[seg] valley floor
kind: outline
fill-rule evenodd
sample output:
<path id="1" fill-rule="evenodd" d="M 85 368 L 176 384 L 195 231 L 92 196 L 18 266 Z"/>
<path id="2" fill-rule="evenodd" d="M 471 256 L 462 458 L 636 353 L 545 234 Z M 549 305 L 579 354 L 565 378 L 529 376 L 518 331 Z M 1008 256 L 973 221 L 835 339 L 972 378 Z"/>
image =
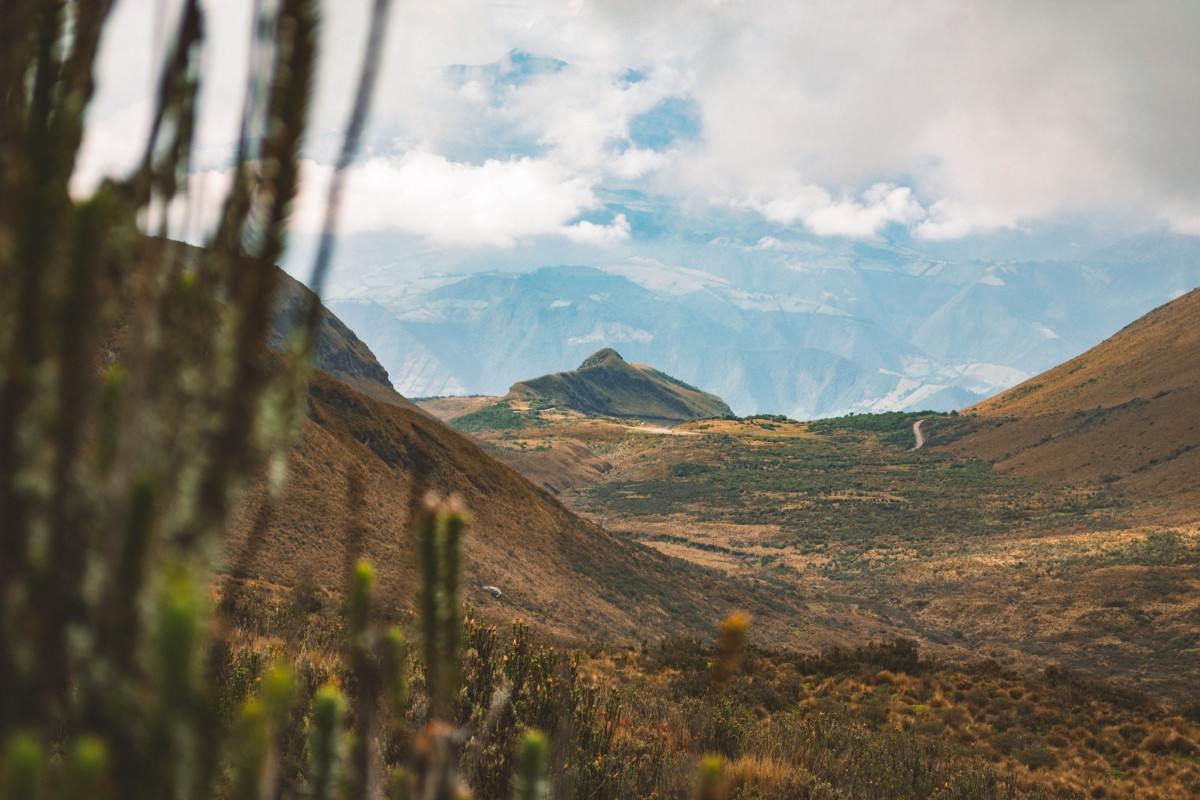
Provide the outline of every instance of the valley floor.
<path id="1" fill-rule="evenodd" d="M 683 436 L 662 436 L 619 421 L 561 418 L 543 427 L 477 433 L 490 449 L 577 512 L 616 533 L 754 588 L 755 594 L 787 598 L 804 616 L 790 625 L 767 619 L 758 632 L 762 645 L 812 651 L 833 645 L 911 636 L 940 657 L 966 662 L 986 658 L 1013 669 L 1067 668 L 1183 702 L 1195 699 L 1200 685 L 1200 528 L 1185 515 L 1152 514 L 1117 487 L 1052 485 L 1019 479 L 949 447 L 970 422 L 954 417 L 933 417 L 923 425 L 927 446 L 912 452 L 914 415 L 883 415 L 802 424 L 775 418 L 696 421 L 672 429 Z"/>

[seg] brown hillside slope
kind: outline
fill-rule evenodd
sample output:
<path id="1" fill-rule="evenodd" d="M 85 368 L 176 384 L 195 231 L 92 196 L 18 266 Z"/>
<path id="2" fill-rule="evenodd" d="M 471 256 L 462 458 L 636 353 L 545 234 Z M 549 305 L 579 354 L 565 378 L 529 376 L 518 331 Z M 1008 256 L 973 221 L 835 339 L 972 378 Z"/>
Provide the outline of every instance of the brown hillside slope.
<path id="1" fill-rule="evenodd" d="M 337 317 L 322 304 L 313 356 L 315 365 L 347 385 L 378 400 L 411 408 L 415 407 L 394 389 L 387 373 L 370 349 Z M 280 348 L 284 342 L 284 334 L 297 310 L 307 303 L 313 292 L 280 269 L 278 273 L 279 285 L 276 292 L 276 324 L 270 341 L 271 347 Z"/>
<path id="2" fill-rule="evenodd" d="M 476 520 L 466 553 L 466 599 L 498 623 L 517 616 L 536 622 L 542 630 L 574 638 L 598 636 L 626 643 L 673 633 L 708 632 L 733 608 L 747 608 L 756 618 L 756 630 L 776 643 L 797 628 L 787 619 L 798 612 L 793 601 L 767 597 L 761 603 L 751 590 L 640 545 L 621 540 L 580 519 L 463 436 L 419 411 L 374 400 L 319 372 L 312 379 L 310 412 L 301 441 L 291 455 L 291 471 L 282 498 L 268 509 L 260 491 L 243 504 L 239 530 L 228 544 L 231 573 L 288 585 L 308 583 L 337 590 L 344 585 L 348 560 L 360 551 L 378 566 L 385 603 L 393 610 L 410 607 L 417 587 L 407 523 L 414 474 L 426 474 L 428 486 L 439 493 L 457 492 L 464 497 Z M 504 596 L 495 600 L 480 590 L 483 585 L 499 586 Z"/>
<path id="3" fill-rule="evenodd" d="M 950 445 L 955 450 L 999 462 L 1001 467 L 1023 477 L 1052 482 L 1107 484 L 1123 490 L 1128 498 L 1158 501 L 1163 511 L 1193 517 L 1200 508 L 1200 290 L 1196 290 L 1149 313 L 1090 351 L 996 397 L 968 409 L 979 424 L 977 429 Z"/>

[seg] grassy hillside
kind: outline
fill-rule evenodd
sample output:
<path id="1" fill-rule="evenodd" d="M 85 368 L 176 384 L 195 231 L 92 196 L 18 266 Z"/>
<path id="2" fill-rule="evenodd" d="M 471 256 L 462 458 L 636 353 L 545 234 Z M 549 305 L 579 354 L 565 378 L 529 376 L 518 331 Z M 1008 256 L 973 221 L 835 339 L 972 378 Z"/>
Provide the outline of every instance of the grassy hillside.
<path id="1" fill-rule="evenodd" d="M 312 358 L 315 367 L 353 388 L 378 400 L 411 408 L 416 407 L 394 389 L 387 372 L 364 342 L 323 304 L 319 304 Z M 273 267 L 274 295 L 272 299 L 272 325 L 268 333 L 268 345 L 278 352 L 286 348 L 286 338 L 296 320 L 296 316 L 313 298 L 313 293 L 304 285 L 277 267 Z M 193 269 L 200 263 L 204 253 L 202 248 L 179 242 L 170 242 L 175 269 L 182 271 Z M 125 343 L 125 333 L 119 330 L 114 337 L 114 350 L 120 350 Z"/>
<path id="2" fill-rule="evenodd" d="M 577 370 L 552 374 L 514 384 L 509 395 L 516 398 L 539 398 L 551 404 L 587 414 L 669 423 L 732 413 L 727 404 L 720 398 L 702 391 L 649 367 L 625 362 L 615 350 L 606 348 L 586 359 Z"/>
<path id="3" fill-rule="evenodd" d="M 1200 293 L 1198 289 L 1153 311 L 1088 352 L 968 411 L 974 419 L 962 419 L 958 440 L 951 446 L 959 452 L 991 460 L 1013 475 L 1051 482 L 1101 484 L 1123 491 L 1131 497 L 1156 500 L 1158 518 L 1168 521 L 1193 517 L 1200 504 L 1200 374 Z"/>
<path id="4" fill-rule="evenodd" d="M 1178 390 L 1193 389 L 1200 383 L 1200 290 L 1195 290 L 1143 316 L 1089 351 L 1010 390 L 974 406 L 968 410 L 991 416 L 1010 416 L 1068 412 L 1099 407 L 1110 408 Z"/>

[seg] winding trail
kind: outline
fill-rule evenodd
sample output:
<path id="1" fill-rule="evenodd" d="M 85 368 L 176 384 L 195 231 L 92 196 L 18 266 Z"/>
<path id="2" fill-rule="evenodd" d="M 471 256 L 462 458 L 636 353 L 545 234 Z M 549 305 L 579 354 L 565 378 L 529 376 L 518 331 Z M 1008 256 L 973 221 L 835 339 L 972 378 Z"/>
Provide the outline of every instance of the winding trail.
<path id="1" fill-rule="evenodd" d="M 644 433 L 679 436 L 696 436 L 701 435 L 697 432 L 680 430 L 658 426 L 652 426 L 643 424 L 643 425 L 631 428 L 632 430 Z"/>
<path id="2" fill-rule="evenodd" d="M 915 451 L 921 449 L 925 442 L 925 438 L 921 430 L 921 425 L 926 420 L 922 419 L 916 421 L 913 425 L 913 429 L 915 440 L 915 446 L 909 449 L 911 451 Z"/>

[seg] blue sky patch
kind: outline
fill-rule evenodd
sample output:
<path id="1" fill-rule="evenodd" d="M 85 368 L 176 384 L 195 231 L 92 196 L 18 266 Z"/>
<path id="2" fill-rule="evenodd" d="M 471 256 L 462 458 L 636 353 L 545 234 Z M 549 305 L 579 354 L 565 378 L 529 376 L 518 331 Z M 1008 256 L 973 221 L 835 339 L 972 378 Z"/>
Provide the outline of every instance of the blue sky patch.
<path id="1" fill-rule="evenodd" d="M 454 64 L 447 67 L 446 72 L 453 79 L 461 84 L 473 80 L 491 83 L 496 86 L 518 87 L 525 84 L 539 75 L 552 74 L 559 72 L 568 66 L 567 62 L 551 57 L 541 56 L 518 50 L 512 50 L 499 60 L 487 64 L 479 65 Z"/>
<path id="2" fill-rule="evenodd" d="M 694 101 L 681 97 L 670 97 L 661 102 L 653 108 L 631 119 L 629 125 L 629 138 L 632 144 L 640 148 L 662 151 L 681 140 L 690 140 L 698 137 L 701 130 L 700 110 Z"/>
<path id="3" fill-rule="evenodd" d="M 619 84 L 623 86 L 628 86 L 642 82 L 648 79 L 648 74 L 644 71 L 631 68 L 625 71 L 619 80 Z"/>
<path id="4" fill-rule="evenodd" d="M 498 84 L 513 86 L 519 86 L 528 82 L 531 78 L 544 74 L 551 74 L 559 72 L 567 66 L 567 62 L 552 57 L 540 56 L 518 50 L 511 50 L 500 63 L 505 67 L 496 79 Z"/>

